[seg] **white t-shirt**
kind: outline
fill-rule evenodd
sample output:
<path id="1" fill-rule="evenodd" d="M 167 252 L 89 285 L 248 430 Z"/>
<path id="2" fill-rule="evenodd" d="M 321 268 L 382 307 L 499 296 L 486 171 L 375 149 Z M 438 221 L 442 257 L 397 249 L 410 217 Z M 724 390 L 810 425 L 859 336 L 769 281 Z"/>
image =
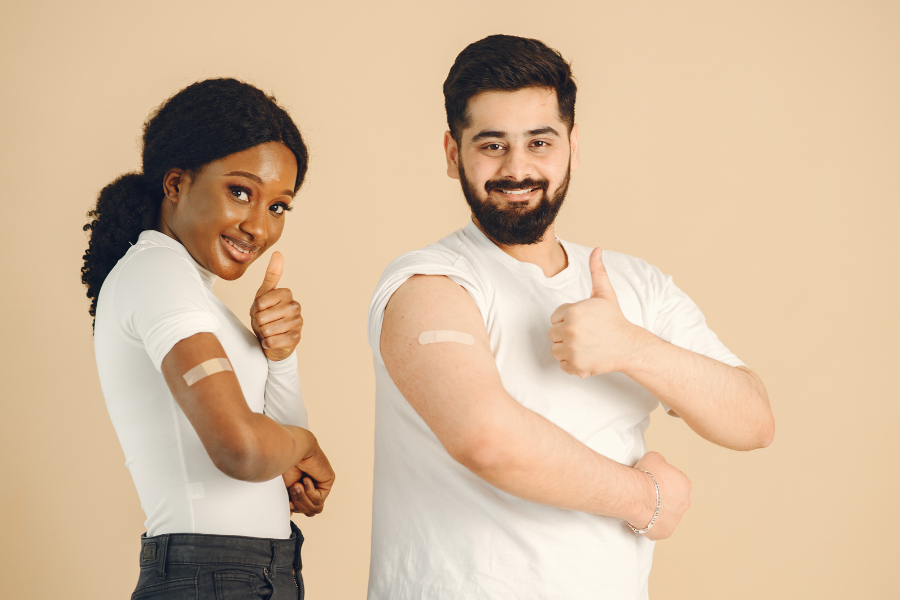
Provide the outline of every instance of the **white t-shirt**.
<path id="1" fill-rule="evenodd" d="M 568 267 L 550 279 L 534 264 L 520 262 L 503 252 L 472 224 L 421 250 L 407 253 L 390 264 L 379 282 L 370 306 L 368 336 L 374 355 L 376 378 L 376 416 L 373 524 L 369 600 L 442 599 L 646 599 L 654 542 L 631 532 L 621 520 L 531 503 L 495 488 L 455 461 L 402 395 L 387 372 L 379 351 L 384 310 L 392 294 L 414 274 L 445 275 L 466 289 L 481 312 L 504 387 L 520 404 L 550 420 L 592 449 L 630 467 L 646 452 L 643 434 L 658 400 L 627 376 L 618 372 L 584 379 L 563 372 L 551 354 L 547 333 L 552 312 L 561 304 L 586 299 L 590 294 L 589 248 L 560 241 L 568 257 Z M 736 367 L 743 364 L 715 337 L 697 306 L 656 268 L 639 259 L 607 250 L 602 257 L 625 317 L 670 342 Z"/>
<path id="2" fill-rule="evenodd" d="M 264 413 L 283 424 L 308 427 L 306 410 L 301 396 L 295 355 L 277 362 L 267 360 L 254 334 L 212 293 L 216 276 L 200 266 L 180 243 L 162 233 L 146 230 L 107 276 L 98 299 L 94 337 L 97 364 L 104 397 L 147 518 L 145 524 L 148 536 L 172 533 L 191 533 L 236 535 L 267 538 L 289 538 L 289 498 L 281 477 L 260 483 L 240 481 L 227 476 L 214 465 L 189 421 L 171 394 L 161 372 L 161 362 L 177 342 L 202 331 L 215 334 L 227 354 L 251 411 Z"/>

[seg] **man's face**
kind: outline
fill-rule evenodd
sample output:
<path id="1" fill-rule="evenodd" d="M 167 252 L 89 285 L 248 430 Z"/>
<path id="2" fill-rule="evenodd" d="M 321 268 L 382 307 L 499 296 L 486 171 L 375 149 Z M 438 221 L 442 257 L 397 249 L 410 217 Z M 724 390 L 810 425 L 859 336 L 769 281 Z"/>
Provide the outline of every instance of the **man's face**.
<path id="1" fill-rule="evenodd" d="M 569 133 L 559 114 L 555 91 L 543 88 L 526 88 L 510 92 L 504 91 L 484 92 L 472 97 L 467 105 L 470 124 L 461 132 L 459 145 L 447 131 L 444 144 L 448 162 L 448 175 L 460 180 L 463 192 L 477 222 L 486 234 L 496 242 L 505 245 L 534 244 L 542 240 L 548 228 L 552 225 L 566 195 L 570 170 L 578 167 L 577 140 L 577 125 Z"/>

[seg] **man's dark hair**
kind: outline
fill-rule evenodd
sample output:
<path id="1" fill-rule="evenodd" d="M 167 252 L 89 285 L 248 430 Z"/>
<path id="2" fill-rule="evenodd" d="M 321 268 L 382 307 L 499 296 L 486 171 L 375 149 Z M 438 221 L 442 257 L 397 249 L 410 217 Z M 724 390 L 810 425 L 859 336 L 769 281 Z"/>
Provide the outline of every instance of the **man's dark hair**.
<path id="1" fill-rule="evenodd" d="M 469 99 L 479 93 L 487 91 L 512 91 L 532 87 L 553 89 L 556 93 L 560 117 L 570 132 L 574 122 L 575 102 L 577 89 L 569 63 L 565 61 L 559 52 L 549 47 L 539 40 L 506 35 L 492 35 L 469 45 L 458 55 L 443 85 L 448 124 L 452 135 L 459 144 L 462 130 L 469 125 L 467 106 Z"/>

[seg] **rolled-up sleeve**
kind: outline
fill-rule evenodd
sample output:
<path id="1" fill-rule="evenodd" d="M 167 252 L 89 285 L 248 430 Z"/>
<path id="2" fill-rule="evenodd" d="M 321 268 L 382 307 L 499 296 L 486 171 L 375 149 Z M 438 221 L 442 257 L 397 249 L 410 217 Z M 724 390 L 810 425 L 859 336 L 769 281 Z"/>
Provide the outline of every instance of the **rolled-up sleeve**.
<path id="1" fill-rule="evenodd" d="M 115 286 L 113 300 L 117 319 L 127 334 L 142 342 L 156 370 L 160 372 L 162 361 L 176 343 L 200 332 L 215 333 L 219 332 L 219 323 L 210 308 L 202 281 L 194 266 L 172 249 L 157 247 L 143 250 L 130 259 L 119 274 Z"/>

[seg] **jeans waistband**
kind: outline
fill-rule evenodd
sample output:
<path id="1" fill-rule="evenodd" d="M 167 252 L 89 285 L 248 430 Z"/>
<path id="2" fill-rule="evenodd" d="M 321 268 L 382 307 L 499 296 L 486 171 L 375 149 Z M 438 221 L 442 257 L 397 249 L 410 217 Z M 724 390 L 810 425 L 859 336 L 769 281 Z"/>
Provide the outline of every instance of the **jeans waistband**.
<path id="1" fill-rule="evenodd" d="M 223 535 L 178 533 L 147 537 L 144 533 L 141 538 L 141 567 L 156 563 L 159 576 L 165 578 L 165 564 L 178 563 L 205 564 L 235 564 L 265 567 L 273 571 L 280 568 L 292 567 L 300 571 L 302 566 L 300 549 L 304 539 L 299 528 L 291 521 L 291 536 L 287 539 L 273 539 Z"/>

